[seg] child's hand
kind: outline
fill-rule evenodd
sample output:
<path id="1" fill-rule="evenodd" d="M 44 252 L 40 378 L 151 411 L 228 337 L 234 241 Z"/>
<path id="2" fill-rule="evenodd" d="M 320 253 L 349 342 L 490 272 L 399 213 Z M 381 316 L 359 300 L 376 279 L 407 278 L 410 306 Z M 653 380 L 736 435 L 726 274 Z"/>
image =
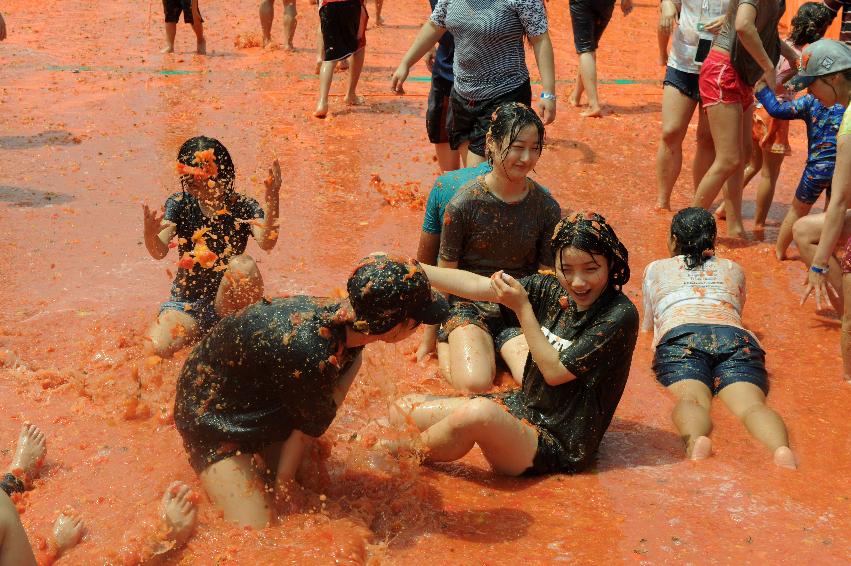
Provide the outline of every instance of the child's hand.
<path id="1" fill-rule="evenodd" d="M 432 48 L 427 54 L 425 60 L 425 64 L 429 72 L 433 72 L 433 69 L 436 58 L 436 49 Z"/>
<path id="2" fill-rule="evenodd" d="M 495 292 L 498 302 L 516 312 L 523 308 L 528 302 L 528 294 L 523 286 L 513 277 L 503 271 L 499 271 L 491 276 L 491 289 Z"/>
<path id="3" fill-rule="evenodd" d="M 704 26 L 704 30 L 715 35 L 719 33 L 724 24 L 726 20 L 726 15 L 722 15 Z"/>
<path id="4" fill-rule="evenodd" d="M 269 173 L 268 177 L 263 181 L 266 188 L 266 201 L 270 200 L 271 198 L 278 199 L 281 186 L 282 186 L 282 176 L 279 161 L 275 159 L 268 171 Z"/>
<path id="5" fill-rule="evenodd" d="M 660 7 L 660 17 L 658 31 L 666 36 L 671 34 L 677 17 L 677 12 L 676 5 L 669 0 L 663 0 Z"/>
<path id="6" fill-rule="evenodd" d="M 164 218 L 164 212 L 156 210 L 151 210 L 147 203 L 142 204 L 143 210 L 144 232 L 146 237 L 153 237 L 159 234 L 165 227 L 162 222 Z"/>
<path id="7" fill-rule="evenodd" d="M 633 0 L 621 0 L 620 6 L 624 16 L 628 15 L 632 12 L 633 8 Z"/>

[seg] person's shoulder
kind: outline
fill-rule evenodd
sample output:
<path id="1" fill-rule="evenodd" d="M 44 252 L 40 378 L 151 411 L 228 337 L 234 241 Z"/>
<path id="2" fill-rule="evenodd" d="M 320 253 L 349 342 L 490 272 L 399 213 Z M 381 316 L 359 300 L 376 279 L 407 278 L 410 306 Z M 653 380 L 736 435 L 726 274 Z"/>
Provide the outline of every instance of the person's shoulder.
<path id="1" fill-rule="evenodd" d="M 617 291 L 607 307 L 605 311 L 614 317 L 621 325 L 638 328 L 639 314 L 637 307 L 627 295 L 621 291 Z"/>
<path id="2" fill-rule="evenodd" d="M 479 179 L 479 177 L 473 177 L 459 187 L 449 201 L 448 206 L 459 208 L 474 207 L 476 203 L 487 197 L 488 192 Z"/>

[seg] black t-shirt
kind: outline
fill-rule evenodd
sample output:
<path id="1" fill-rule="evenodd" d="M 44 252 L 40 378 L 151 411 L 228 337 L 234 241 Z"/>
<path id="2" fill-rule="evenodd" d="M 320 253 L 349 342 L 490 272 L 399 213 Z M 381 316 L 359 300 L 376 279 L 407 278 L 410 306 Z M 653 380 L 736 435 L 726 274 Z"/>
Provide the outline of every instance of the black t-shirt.
<path id="1" fill-rule="evenodd" d="M 302 296 L 270 300 L 265 299 L 223 319 L 193 350 L 184 365 L 178 380 L 175 404 L 175 421 L 178 429 L 211 440 L 270 442 L 285 440 L 293 428 L 315 437 L 322 435 L 334 419 L 337 407 L 331 394 L 339 378 L 361 354 L 362 348 L 345 348 L 346 324 L 339 301 Z"/>
<path id="2" fill-rule="evenodd" d="M 175 223 L 180 257 L 194 249 L 193 235 L 199 230 L 207 228 L 203 236 L 207 247 L 219 257 L 215 265 L 205 268 L 196 263 L 191 270 L 179 268 L 172 286 L 172 300 L 191 302 L 212 302 L 215 298 L 226 265 L 230 257 L 244 253 L 251 230 L 251 220 L 264 218 L 264 211 L 255 199 L 235 192 L 230 197 L 223 208 L 211 218 L 206 217 L 201 210 L 198 199 L 187 192 L 179 192 L 171 195 L 166 201 L 164 219 Z"/>
<path id="3" fill-rule="evenodd" d="M 568 298 L 565 309 L 561 305 L 568 296 L 554 275 L 532 275 L 519 281 L 529 293 L 529 299 L 546 337 L 559 352 L 561 362 L 577 378 L 557 386 L 548 385 L 530 354 L 525 367 L 522 389 L 530 422 L 545 429 L 561 442 L 564 449 L 561 465 L 564 471 L 582 471 L 596 452 L 624 391 L 638 334 L 639 319 L 636 307 L 623 293 L 609 287 L 588 311 L 578 312 L 575 303 Z"/>

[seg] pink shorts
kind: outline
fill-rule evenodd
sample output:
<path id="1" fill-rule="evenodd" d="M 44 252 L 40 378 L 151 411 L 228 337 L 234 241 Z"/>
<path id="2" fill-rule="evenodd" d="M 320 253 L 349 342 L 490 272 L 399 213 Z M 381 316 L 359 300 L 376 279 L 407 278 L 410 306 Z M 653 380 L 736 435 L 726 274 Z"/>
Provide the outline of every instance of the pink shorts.
<path id="1" fill-rule="evenodd" d="M 712 49 L 701 67 L 699 78 L 699 90 L 702 104 L 704 108 L 720 103 L 727 104 L 740 104 L 743 110 L 747 110 L 753 103 L 753 88 L 742 80 L 733 66 L 729 54 Z"/>

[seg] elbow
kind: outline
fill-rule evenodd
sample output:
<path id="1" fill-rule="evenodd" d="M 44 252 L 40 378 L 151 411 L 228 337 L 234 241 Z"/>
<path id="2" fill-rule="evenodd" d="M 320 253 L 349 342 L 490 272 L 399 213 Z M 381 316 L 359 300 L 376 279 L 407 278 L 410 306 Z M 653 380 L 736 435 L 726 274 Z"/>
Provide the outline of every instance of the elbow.
<path id="1" fill-rule="evenodd" d="M 743 39 L 751 30 L 755 30 L 754 23 L 746 19 L 737 18 L 734 24 L 734 28 L 736 32 L 739 39 Z"/>

